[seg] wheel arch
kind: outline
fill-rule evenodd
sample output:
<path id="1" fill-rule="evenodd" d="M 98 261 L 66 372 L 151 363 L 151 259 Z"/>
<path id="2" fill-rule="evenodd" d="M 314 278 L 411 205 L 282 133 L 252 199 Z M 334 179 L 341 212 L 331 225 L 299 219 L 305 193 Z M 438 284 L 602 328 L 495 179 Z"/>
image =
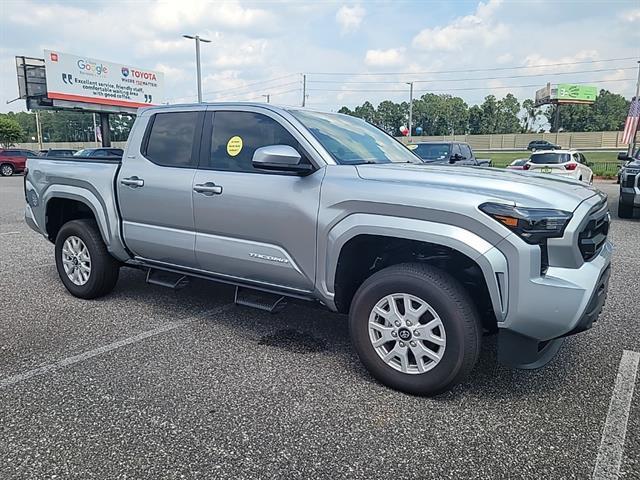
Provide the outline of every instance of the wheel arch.
<path id="1" fill-rule="evenodd" d="M 104 209 L 95 195 L 88 191 L 80 193 L 67 190 L 59 190 L 54 192 L 47 192 L 44 211 L 45 219 L 44 226 L 47 236 L 50 241 L 55 242 L 57 234 L 62 226 L 69 221 L 79 219 L 95 219 L 103 241 L 108 248 L 109 246 L 109 221 L 104 212 Z"/>
<path id="2" fill-rule="evenodd" d="M 486 299 L 498 322 L 505 318 L 508 301 L 508 280 L 507 261 L 503 254 L 492 245 L 474 233 L 458 226 L 416 219 L 383 216 L 368 214 L 353 214 L 334 226 L 329 233 L 325 261 L 320 267 L 322 295 L 333 308 L 343 312 L 348 310 L 350 301 L 358 285 L 372 274 L 384 267 L 409 261 L 419 261 L 439 265 L 445 259 L 454 260 L 453 265 L 469 269 L 470 276 L 477 275 L 480 289 L 485 289 Z M 448 271 L 464 283 L 471 278 L 462 276 L 460 271 Z"/>

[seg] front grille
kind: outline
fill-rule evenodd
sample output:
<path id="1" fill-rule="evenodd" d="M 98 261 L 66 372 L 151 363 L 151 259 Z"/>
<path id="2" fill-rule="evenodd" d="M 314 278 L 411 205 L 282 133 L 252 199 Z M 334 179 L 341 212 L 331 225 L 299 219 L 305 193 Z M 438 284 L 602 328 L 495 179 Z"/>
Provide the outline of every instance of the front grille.
<path id="1" fill-rule="evenodd" d="M 609 229 L 610 219 L 606 204 L 599 206 L 590 216 L 588 221 L 584 229 L 579 235 L 579 248 L 584 260 L 589 261 L 595 257 L 606 242 Z"/>

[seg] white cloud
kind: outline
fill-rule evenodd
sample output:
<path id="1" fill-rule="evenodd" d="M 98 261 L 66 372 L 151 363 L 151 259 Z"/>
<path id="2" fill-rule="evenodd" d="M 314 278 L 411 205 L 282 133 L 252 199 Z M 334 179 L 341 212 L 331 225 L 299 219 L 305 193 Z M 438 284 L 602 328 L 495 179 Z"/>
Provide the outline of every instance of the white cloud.
<path id="1" fill-rule="evenodd" d="M 236 1 L 210 3 L 199 0 L 181 0 L 177 1 L 156 3 L 151 10 L 152 23 L 162 29 L 171 30 L 182 29 L 206 23 L 229 28 L 245 29 L 268 24 L 274 20 L 273 15 L 265 10 L 256 8 L 244 8 Z"/>
<path id="2" fill-rule="evenodd" d="M 507 36 L 508 29 L 505 24 L 496 21 L 497 13 L 503 0 L 490 0 L 486 3 L 480 2 L 474 14 L 455 18 L 452 22 L 447 25 L 424 29 L 413 38 L 413 46 L 418 49 L 430 51 L 451 51 L 460 50 L 472 44 L 475 49 L 479 46 L 490 46 Z"/>
<path id="3" fill-rule="evenodd" d="M 250 40 L 240 44 L 234 44 L 232 48 L 222 48 L 222 52 L 217 58 L 215 62 L 215 66 L 224 68 L 237 67 L 248 65 L 259 65 L 264 63 L 268 46 L 268 41 L 261 39 Z"/>
<path id="4" fill-rule="evenodd" d="M 343 34 L 354 32 L 359 28 L 366 13 L 365 9 L 360 5 L 348 6 L 345 5 L 340 8 L 336 14 L 336 21 L 340 26 Z"/>
<path id="5" fill-rule="evenodd" d="M 378 67 L 389 66 L 396 66 L 404 63 L 404 48 L 391 48 L 386 50 L 367 50 L 365 57 L 365 64 Z"/>
<path id="6" fill-rule="evenodd" d="M 636 9 L 630 10 L 623 12 L 622 17 L 625 21 L 630 22 L 640 22 L 640 8 Z"/>

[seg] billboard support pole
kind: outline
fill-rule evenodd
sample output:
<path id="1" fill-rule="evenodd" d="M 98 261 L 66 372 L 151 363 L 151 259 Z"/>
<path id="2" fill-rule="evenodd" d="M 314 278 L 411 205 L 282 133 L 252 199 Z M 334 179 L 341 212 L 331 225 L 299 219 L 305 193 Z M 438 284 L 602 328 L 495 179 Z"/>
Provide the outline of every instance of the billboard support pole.
<path id="1" fill-rule="evenodd" d="M 110 147 L 111 145 L 110 135 L 109 120 L 109 114 L 104 112 L 100 112 L 99 114 L 102 139 L 102 147 Z"/>
<path id="2" fill-rule="evenodd" d="M 42 132 L 39 114 L 38 110 L 35 111 L 36 129 L 37 137 L 39 148 L 39 150 L 43 150 L 43 143 Z"/>
<path id="3" fill-rule="evenodd" d="M 556 106 L 554 126 L 555 132 L 557 133 L 559 132 L 560 122 L 560 103 L 557 103 Z"/>

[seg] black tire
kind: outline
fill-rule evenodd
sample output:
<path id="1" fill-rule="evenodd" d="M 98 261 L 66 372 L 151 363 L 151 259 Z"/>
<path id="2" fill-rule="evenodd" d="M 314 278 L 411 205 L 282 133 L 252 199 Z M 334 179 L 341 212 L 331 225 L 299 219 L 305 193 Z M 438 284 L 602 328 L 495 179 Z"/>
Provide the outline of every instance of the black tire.
<path id="1" fill-rule="evenodd" d="M 626 219 L 633 218 L 634 208 L 632 204 L 625 204 L 620 201 L 622 200 L 619 200 L 618 205 L 618 217 L 621 218 Z"/>
<path id="2" fill-rule="evenodd" d="M 371 374 L 383 384 L 398 390 L 417 395 L 436 395 L 449 389 L 470 373 L 477 361 L 480 350 L 482 334 L 481 322 L 472 301 L 460 283 L 448 274 L 432 266 L 416 263 L 409 263 L 392 266 L 381 270 L 365 280 L 356 293 L 351 304 L 349 320 L 351 338 L 360 359 Z M 418 297 L 430 305 L 440 317 L 446 333 L 446 345 L 441 360 L 430 370 L 424 373 L 404 373 L 393 368 L 385 363 L 375 350 L 369 337 L 369 316 L 376 303 L 386 296 L 395 293 L 407 293 Z"/>
<path id="3" fill-rule="evenodd" d="M 71 294 L 77 297 L 85 299 L 94 299 L 105 295 L 112 291 L 118 279 L 120 263 L 108 253 L 95 220 L 82 219 L 68 222 L 62 226 L 57 236 L 55 246 L 55 256 L 57 271 L 64 285 Z M 65 242 L 70 236 L 75 236 L 81 239 L 89 252 L 91 263 L 91 270 L 88 279 L 84 285 L 78 285 L 71 280 L 65 271 L 62 260 L 62 250 Z"/>
<path id="4" fill-rule="evenodd" d="M 3 164 L 1 165 L 0 166 L 0 175 L 5 176 L 11 176 L 14 174 L 15 170 L 12 164 Z"/>

